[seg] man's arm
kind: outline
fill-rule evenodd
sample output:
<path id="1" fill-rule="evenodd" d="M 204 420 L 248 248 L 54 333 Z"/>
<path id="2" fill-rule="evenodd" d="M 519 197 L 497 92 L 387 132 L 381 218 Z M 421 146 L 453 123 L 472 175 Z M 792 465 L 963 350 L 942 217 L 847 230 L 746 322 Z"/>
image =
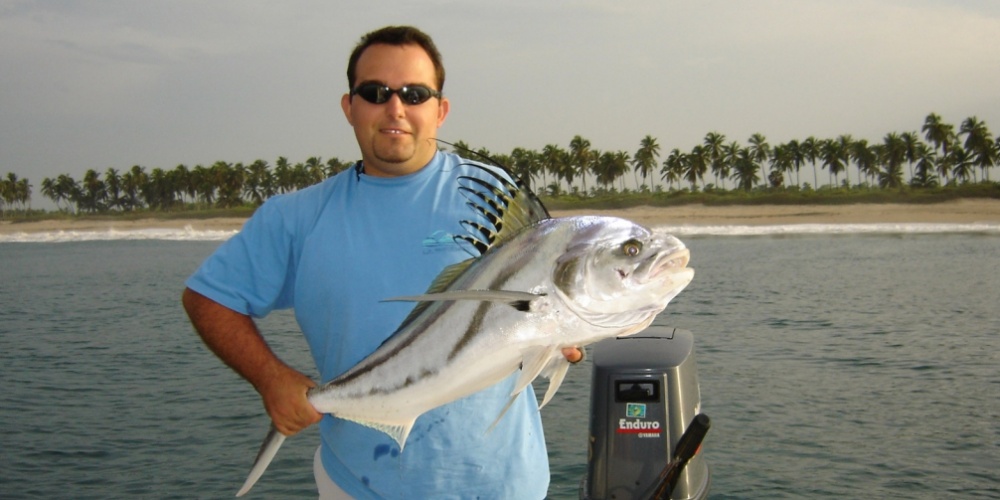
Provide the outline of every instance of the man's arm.
<path id="1" fill-rule="evenodd" d="M 282 362 L 271 350 L 259 332 L 252 318 L 232 310 L 188 288 L 182 294 L 182 303 L 194 327 L 206 345 L 226 364 L 254 386 L 261 396 L 266 410 L 278 431 L 285 435 L 290 436 L 319 421 L 323 415 L 315 410 L 306 397 L 307 390 L 316 385 L 310 378 Z"/>

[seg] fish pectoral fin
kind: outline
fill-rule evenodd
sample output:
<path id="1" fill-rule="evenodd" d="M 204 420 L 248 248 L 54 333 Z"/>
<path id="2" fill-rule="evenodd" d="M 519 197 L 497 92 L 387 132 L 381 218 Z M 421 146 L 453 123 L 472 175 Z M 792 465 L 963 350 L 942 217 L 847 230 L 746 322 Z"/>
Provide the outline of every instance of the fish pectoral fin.
<path id="1" fill-rule="evenodd" d="M 361 418 L 355 418 L 339 415 L 336 416 L 382 432 L 393 438 L 399 444 L 401 453 L 405 445 L 406 440 L 411 430 L 415 423 L 415 418 L 403 424 L 393 424 L 368 420 Z"/>
<path id="2" fill-rule="evenodd" d="M 286 437 L 282 434 L 272 425 L 271 429 L 263 442 L 249 474 L 245 482 L 235 496 L 241 497 L 249 491 L 263 474 L 283 443 Z"/>
<path id="3" fill-rule="evenodd" d="M 512 395 L 518 394 L 532 382 L 550 363 L 550 361 L 558 351 L 557 346 L 542 346 L 529 349 L 522 357 L 521 372 L 514 389 Z"/>
<path id="4" fill-rule="evenodd" d="M 530 383 L 550 364 L 549 360 L 559 350 L 554 346 L 543 346 L 534 348 L 528 350 L 522 358 L 521 369 L 521 373 L 510 395 L 510 398 L 495 420 L 488 429 L 487 433 L 492 431 L 512 405 L 517 398 Z"/>
<path id="5" fill-rule="evenodd" d="M 402 296 L 385 299 L 383 301 L 412 301 L 419 302 L 442 301 L 458 301 L 467 300 L 485 302 L 495 302 L 504 303 L 522 312 L 527 312 L 531 310 L 531 305 L 534 300 L 546 295 L 527 292 L 500 290 L 456 290 L 442 292 L 410 296 Z"/>
<path id="6" fill-rule="evenodd" d="M 543 408 L 551 399 L 555 395 L 564 379 L 569 367 L 571 363 L 563 357 L 559 357 L 553 358 L 542 374 L 549 379 L 548 387 L 541 403 L 539 409 Z"/>

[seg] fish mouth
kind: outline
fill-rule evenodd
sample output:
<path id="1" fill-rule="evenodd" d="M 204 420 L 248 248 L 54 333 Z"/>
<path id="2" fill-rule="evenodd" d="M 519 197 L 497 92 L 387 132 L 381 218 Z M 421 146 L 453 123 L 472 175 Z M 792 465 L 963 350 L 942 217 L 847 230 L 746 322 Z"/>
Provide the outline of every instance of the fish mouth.
<path id="1" fill-rule="evenodd" d="M 683 248 L 670 253 L 662 253 L 652 260 L 649 265 L 643 281 L 648 282 L 664 278 L 670 275 L 679 274 L 687 271 L 693 274 L 693 270 L 686 267 L 690 259 L 690 252 L 688 248 Z"/>

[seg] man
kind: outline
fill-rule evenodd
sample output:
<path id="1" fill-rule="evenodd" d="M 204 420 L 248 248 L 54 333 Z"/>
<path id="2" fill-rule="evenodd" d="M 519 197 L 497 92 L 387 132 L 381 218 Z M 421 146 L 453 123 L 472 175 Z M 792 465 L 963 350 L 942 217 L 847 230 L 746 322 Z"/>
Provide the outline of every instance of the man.
<path id="1" fill-rule="evenodd" d="M 470 257 L 466 250 L 450 239 L 430 236 L 465 233 L 460 221 L 477 218 L 458 188 L 459 176 L 490 177 L 460 157 L 437 151 L 436 134 L 449 112 L 450 102 L 442 95 L 444 72 L 439 53 L 429 37 L 413 27 L 388 27 L 365 35 L 351 55 L 347 71 L 350 92 L 341 97 L 342 110 L 354 130 L 363 159 L 351 169 L 306 190 L 273 198 L 261 207 L 238 234 L 221 246 L 188 281 L 182 301 L 198 333 L 213 352 L 254 386 L 277 430 L 289 436 L 319 421 L 322 437 L 316 460 L 316 477 L 321 496 L 329 491 L 355 498 L 441 498 L 446 497 L 543 498 L 549 483 L 548 462 L 535 397 L 529 386 L 491 433 L 486 431 L 506 402 L 516 377 L 420 416 L 402 452 L 391 438 L 372 429 L 316 412 L 305 395 L 316 383 L 272 354 L 252 319 L 275 309 L 293 307 L 323 381 L 335 378 L 376 349 L 403 321 L 413 304 L 381 301 L 389 297 L 423 293 L 443 267 Z M 583 353 L 572 348 L 564 353 L 570 361 L 578 361 Z"/>

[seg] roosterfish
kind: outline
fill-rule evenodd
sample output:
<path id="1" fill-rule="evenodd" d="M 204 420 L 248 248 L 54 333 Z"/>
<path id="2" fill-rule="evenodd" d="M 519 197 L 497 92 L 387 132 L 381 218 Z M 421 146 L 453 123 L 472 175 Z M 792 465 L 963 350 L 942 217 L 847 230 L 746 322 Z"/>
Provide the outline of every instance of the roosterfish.
<path id="1" fill-rule="evenodd" d="M 385 299 L 417 302 L 412 312 L 379 348 L 343 374 L 308 391 L 308 399 L 317 411 L 372 427 L 394 438 L 402 454 L 408 434 L 420 414 L 489 387 L 520 371 L 509 405 L 539 374 L 550 379 L 540 407 L 544 407 L 558 390 L 570 364 L 561 352 L 565 347 L 582 347 L 606 338 L 632 335 L 646 328 L 691 281 L 695 272 L 687 266 L 691 253 L 677 237 L 620 218 L 601 216 L 551 217 L 540 201 L 522 182 L 482 166 L 497 182 L 462 176 L 459 188 L 482 219 L 461 221 L 468 233 L 453 236 L 470 247 L 471 258 L 443 269 L 425 294 Z M 286 437 L 272 427 L 238 496 L 248 492 L 266 469 Z M 506 408 L 495 418 L 498 423 Z"/>

